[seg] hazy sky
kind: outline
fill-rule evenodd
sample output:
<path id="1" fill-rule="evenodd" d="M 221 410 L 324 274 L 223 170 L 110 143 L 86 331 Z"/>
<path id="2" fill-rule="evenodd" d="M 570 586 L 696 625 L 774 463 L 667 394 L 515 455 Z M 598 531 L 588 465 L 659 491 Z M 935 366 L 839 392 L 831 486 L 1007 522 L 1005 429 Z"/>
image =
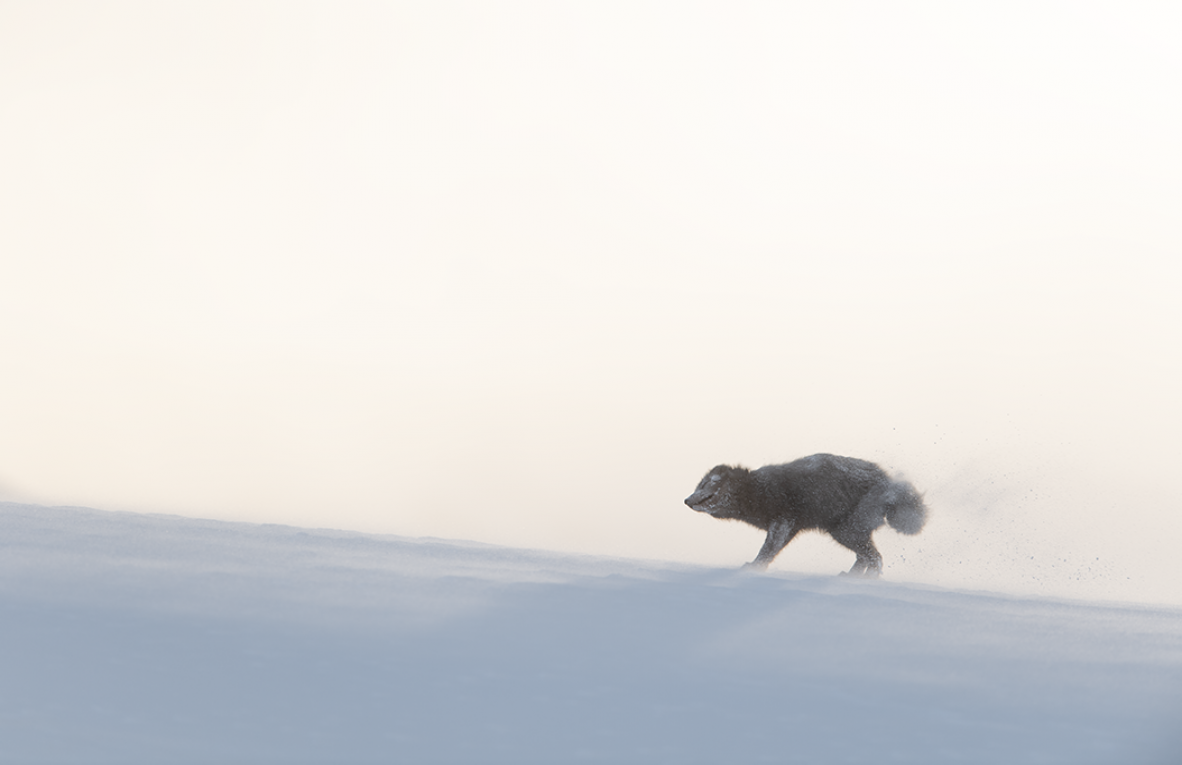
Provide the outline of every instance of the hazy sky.
<path id="1" fill-rule="evenodd" d="M 824 450 L 869 458 L 906 473 L 929 494 L 933 525 L 915 540 L 879 534 L 888 565 L 941 584 L 1087 579 L 1102 596 L 1117 578 L 1155 586 L 1156 597 L 1182 598 L 1171 550 L 1182 529 L 1178 483 L 1182 341 L 1182 12 L 1177 4 L 757 3 L 4 3 L 0 20 L 0 499 L 459 538 L 569 550 L 735 564 L 755 556 L 762 534 L 693 514 L 680 502 L 714 463 L 761 465 Z M 851 554 L 817 537 L 793 543 L 778 567 L 848 568 Z"/>

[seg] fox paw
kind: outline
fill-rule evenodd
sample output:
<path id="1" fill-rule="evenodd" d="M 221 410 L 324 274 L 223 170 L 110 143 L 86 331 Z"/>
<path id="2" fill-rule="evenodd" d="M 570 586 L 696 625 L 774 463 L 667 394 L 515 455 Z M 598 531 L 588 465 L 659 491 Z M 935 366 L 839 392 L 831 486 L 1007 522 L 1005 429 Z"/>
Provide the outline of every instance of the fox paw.
<path id="1" fill-rule="evenodd" d="M 839 572 L 838 576 L 868 579 L 878 579 L 881 575 L 881 570 L 873 569 L 856 570 L 852 569 L 849 571 L 845 571 Z"/>

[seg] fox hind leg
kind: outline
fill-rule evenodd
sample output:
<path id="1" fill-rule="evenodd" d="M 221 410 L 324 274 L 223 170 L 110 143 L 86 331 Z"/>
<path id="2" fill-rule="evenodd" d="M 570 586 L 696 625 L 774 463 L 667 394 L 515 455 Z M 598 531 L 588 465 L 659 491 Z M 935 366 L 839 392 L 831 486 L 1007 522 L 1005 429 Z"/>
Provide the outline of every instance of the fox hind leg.
<path id="1" fill-rule="evenodd" d="M 856 553 L 857 559 L 847 575 L 869 578 L 877 578 L 882 572 L 882 557 L 872 541 L 872 533 L 884 523 L 884 511 L 880 491 L 872 490 L 859 502 L 851 513 L 829 532 L 836 541 Z"/>
<path id="2" fill-rule="evenodd" d="M 855 562 L 849 571 L 841 574 L 847 576 L 857 576 L 865 578 L 878 578 L 882 571 L 882 559 L 872 542 L 867 542 L 863 550 L 855 550 L 857 557 Z"/>
<path id="3" fill-rule="evenodd" d="M 860 528 L 857 524 L 843 524 L 831 532 L 831 536 L 838 542 L 856 553 L 857 558 L 850 570 L 842 575 L 876 578 L 882 574 L 882 557 L 872 541 L 871 536 L 873 529 Z"/>

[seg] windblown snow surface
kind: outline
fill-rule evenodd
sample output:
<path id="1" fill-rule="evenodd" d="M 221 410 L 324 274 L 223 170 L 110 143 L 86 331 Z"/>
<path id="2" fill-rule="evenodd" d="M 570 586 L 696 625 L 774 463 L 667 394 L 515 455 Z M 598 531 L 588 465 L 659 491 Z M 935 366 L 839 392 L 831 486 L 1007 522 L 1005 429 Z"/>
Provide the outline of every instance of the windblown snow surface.
<path id="1" fill-rule="evenodd" d="M 476 544 L 0 503 L 0 761 L 7 763 L 700 763 L 1176 763 L 1182 761 L 1182 608 L 1042 599 L 831 577 L 743 574 L 736 571 L 506 549 Z"/>

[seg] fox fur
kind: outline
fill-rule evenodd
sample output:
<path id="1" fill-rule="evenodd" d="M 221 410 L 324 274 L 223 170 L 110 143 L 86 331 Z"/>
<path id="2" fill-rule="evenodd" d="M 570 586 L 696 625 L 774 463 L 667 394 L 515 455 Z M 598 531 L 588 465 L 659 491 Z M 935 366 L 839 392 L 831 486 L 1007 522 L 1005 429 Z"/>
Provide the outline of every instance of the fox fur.
<path id="1" fill-rule="evenodd" d="M 827 454 L 816 454 L 784 464 L 770 465 L 754 470 L 736 466 L 720 465 L 710 470 L 685 502 L 692 509 L 718 518 L 738 520 L 767 531 L 767 537 L 755 560 L 745 566 L 764 570 L 800 531 L 820 529 L 858 556 L 848 575 L 874 577 L 881 575 L 882 559 L 872 540 L 872 533 L 885 522 L 897 531 L 910 535 L 920 533 L 928 516 L 922 497 L 912 484 L 900 478 L 892 478 L 872 462 Z"/>

